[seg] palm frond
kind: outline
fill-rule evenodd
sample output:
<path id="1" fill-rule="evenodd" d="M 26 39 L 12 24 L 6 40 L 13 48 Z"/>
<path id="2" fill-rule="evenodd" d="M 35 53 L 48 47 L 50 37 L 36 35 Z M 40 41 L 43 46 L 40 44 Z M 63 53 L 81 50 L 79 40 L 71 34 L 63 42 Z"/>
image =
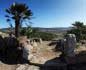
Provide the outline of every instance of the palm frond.
<path id="1" fill-rule="evenodd" d="M 5 10 L 5 11 L 10 14 L 10 10 L 8 9 Z"/>
<path id="2" fill-rule="evenodd" d="M 5 16 L 5 17 L 10 18 L 10 16 L 6 15 Z"/>
<path id="3" fill-rule="evenodd" d="M 12 21 L 10 19 L 6 19 L 7 22 Z"/>

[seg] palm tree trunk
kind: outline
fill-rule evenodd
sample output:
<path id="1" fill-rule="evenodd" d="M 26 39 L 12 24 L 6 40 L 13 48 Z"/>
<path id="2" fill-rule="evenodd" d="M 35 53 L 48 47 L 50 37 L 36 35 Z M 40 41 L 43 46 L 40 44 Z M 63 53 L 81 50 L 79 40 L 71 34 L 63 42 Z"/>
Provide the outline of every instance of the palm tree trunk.
<path id="1" fill-rule="evenodd" d="M 15 36 L 18 38 L 20 35 L 20 21 L 19 20 L 15 20 Z"/>

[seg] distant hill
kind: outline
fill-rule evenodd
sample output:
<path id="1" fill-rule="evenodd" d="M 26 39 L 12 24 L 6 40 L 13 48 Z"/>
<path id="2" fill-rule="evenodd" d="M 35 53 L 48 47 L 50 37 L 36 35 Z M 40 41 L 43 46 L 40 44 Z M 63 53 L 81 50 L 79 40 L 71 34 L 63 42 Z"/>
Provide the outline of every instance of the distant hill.
<path id="1" fill-rule="evenodd" d="M 37 28 L 41 31 L 47 32 L 45 31 L 50 32 L 54 32 L 65 31 L 70 30 L 72 28 L 68 28 L 64 27 L 66 28 L 60 27 L 56 28 Z"/>
<path id="2" fill-rule="evenodd" d="M 63 27 L 51 28 L 45 28 L 37 27 L 32 27 L 32 28 L 40 30 L 38 31 L 46 32 L 57 33 L 62 32 L 66 32 L 66 31 L 71 29 L 71 27 Z M 1 32 L 6 32 L 7 33 L 11 31 L 14 31 L 14 28 L 4 28 L 0 29 Z"/>
<path id="3" fill-rule="evenodd" d="M 0 30 L 1 32 L 8 33 L 15 30 L 13 29 L 15 28 L 3 28 L 1 29 Z"/>

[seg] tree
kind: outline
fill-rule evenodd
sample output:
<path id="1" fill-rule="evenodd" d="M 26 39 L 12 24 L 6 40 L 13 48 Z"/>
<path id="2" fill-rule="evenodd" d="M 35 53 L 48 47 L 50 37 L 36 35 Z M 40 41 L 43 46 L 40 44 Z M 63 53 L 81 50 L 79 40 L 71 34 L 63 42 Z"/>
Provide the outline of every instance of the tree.
<path id="1" fill-rule="evenodd" d="M 24 35 L 27 36 L 25 35 L 30 36 L 32 34 L 33 30 L 31 26 L 27 26 L 29 27 L 22 28 L 20 34 L 22 35 Z"/>
<path id="2" fill-rule="evenodd" d="M 85 36 L 86 30 L 85 31 L 86 27 L 83 23 L 78 21 L 79 22 L 75 22 L 73 25 L 72 23 L 73 27 L 73 28 L 66 33 L 72 33 L 76 35 L 77 41 L 79 41 L 83 39 L 83 36 Z"/>
<path id="3" fill-rule="evenodd" d="M 23 28 L 21 31 L 22 36 L 23 35 L 25 35 L 29 38 L 40 38 L 45 41 L 53 40 L 53 39 L 57 38 L 57 35 L 53 34 L 54 33 L 44 32 L 41 31 L 37 28 L 31 28 L 30 26 L 26 28 Z"/>
<path id="4" fill-rule="evenodd" d="M 84 25 L 83 22 L 76 21 L 74 24 L 71 24 L 77 29 L 82 29 Z"/>
<path id="5" fill-rule="evenodd" d="M 26 6 L 26 4 L 19 4 L 19 3 L 14 3 L 10 6 L 10 8 L 6 9 L 6 11 L 9 14 L 9 16 L 7 14 L 6 16 L 8 20 L 13 19 L 15 21 L 15 35 L 16 37 L 19 37 L 20 34 L 20 27 L 22 23 L 25 19 L 30 19 L 32 15 L 32 13 L 31 10 L 29 9 L 28 6 Z M 11 15 L 10 15 L 11 14 Z"/>

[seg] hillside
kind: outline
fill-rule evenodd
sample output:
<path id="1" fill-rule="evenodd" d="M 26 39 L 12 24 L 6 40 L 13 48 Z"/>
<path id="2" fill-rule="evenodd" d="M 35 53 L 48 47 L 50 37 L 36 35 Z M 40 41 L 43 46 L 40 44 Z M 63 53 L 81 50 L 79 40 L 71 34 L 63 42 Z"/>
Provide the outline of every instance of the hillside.
<path id="1" fill-rule="evenodd" d="M 39 31 L 46 32 L 51 32 L 55 33 L 53 32 L 57 33 L 62 32 L 66 32 L 66 31 L 71 29 L 71 27 L 63 27 L 51 28 L 47 28 L 35 27 L 31 27 L 34 29 L 38 29 Z M 7 32 L 14 31 L 14 28 L 4 28 L 0 29 L 1 32 Z M 24 28 L 25 28 L 25 27 L 24 26 Z"/>

